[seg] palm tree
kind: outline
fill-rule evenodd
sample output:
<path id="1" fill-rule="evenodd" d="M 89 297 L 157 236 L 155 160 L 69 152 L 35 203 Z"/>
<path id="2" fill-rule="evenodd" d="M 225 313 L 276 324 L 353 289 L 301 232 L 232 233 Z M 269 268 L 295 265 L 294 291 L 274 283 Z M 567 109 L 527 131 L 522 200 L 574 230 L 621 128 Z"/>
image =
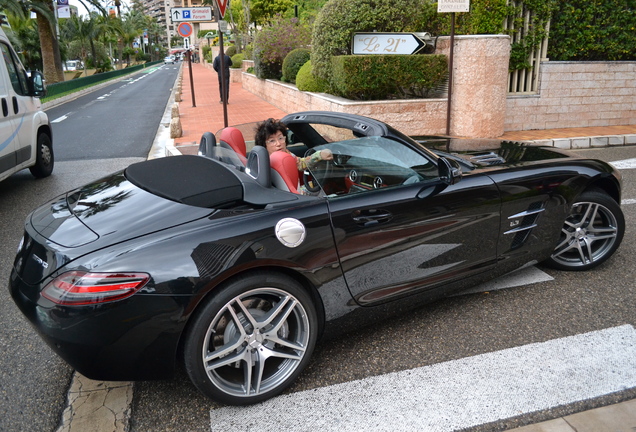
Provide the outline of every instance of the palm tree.
<path id="1" fill-rule="evenodd" d="M 0 8 L 13 15 L 28 17 L 29 12 L 34 12 L 36 16 L 42 58 L 43 72 L 46 80 L 50 83 L 60 82 L 64 80 L 59 44 L 55 29 L 56 25 L 56 20 L 54 6 L 54 2 L 49 0 L 0 0 Z M 106 13 L 99 0 L 78 0 L 88 9 L 88 5 L 94 6 L 103 13 Z"/>
<path id="2" fill-rule="evenodd" d="M 27 17 L 11 15 L 7 15 L 8 21 L 10 28 L 6 33 L 12 44 L 20 55 L 24 66 L 29 70 L 42 70 L 42 61 L 40 52 L 38 32 L 35 21 Z"/>

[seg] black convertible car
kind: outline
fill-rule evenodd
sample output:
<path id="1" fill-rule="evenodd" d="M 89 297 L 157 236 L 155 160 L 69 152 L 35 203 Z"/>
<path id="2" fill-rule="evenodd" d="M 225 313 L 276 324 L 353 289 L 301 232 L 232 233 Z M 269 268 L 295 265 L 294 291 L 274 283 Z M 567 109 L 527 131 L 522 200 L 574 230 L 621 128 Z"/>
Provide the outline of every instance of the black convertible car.
<path id="1" fill-rule="evenodd" d="M 244 136 L 237 128 L 226 128 L 217 138 L 205 133 L 199 156 L 179 156 L 146 161 L 58 197 L 28 215 L 10 279 L 11 296 L 50 347 L 80 373 L 97 380 L 134 380 L 167 377 L 180 361 L 196 386 L 206 395 L 227 404 L 249 404 L 273 397 L 289 385 L 304 369 L 319 337 L 359 326 L 448 295 L 522 267 L 541 262 L 563 270 L 587 270 L 607 260 L 619 246 L 626 226 L 620 207 L 621 175 L 607 163 L 573 156 L 560 150 L 499 141 L 474 141 L 429 137 L 411 138 L 376 120 L 342 113 L 306 112 L 286 116 L 282 121 L 289 127 L 289 149 L 299 155 L 330 148 L 334 160 L 322 161 L 301 174 L 290 160 L 270 157 L 263 146 L 246 152 Z"/>

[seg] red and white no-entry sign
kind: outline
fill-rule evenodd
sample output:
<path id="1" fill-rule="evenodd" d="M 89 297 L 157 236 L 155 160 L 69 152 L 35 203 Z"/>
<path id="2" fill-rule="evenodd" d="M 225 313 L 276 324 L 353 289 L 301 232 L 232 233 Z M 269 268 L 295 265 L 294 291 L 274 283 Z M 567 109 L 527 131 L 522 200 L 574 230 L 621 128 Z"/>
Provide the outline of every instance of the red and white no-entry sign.
<path id="1" fill-rule="evenodd" d="M 191 24 L 186 22 L 183 22 L 178 25 L 177 31 L 179 35 L 185 38 L 189 37 L 192 33 L 193 32 L 193 28 Z"/>

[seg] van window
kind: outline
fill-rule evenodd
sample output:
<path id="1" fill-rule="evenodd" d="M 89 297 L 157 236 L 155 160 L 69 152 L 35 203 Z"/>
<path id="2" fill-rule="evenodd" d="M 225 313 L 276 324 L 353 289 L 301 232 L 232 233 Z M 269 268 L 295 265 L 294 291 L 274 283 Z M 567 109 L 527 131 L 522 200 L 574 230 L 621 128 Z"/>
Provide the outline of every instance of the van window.
<path id="1" fill-rule="evenodd" d="M 0 43 L 0 49 L 2 52 L 2 56 L 6 65 L 12 86 L 17 95 L 28 96 L 27 77 L 26 72 L 19 61 L 18 62 L 9 46 L 3 43 Z"/>

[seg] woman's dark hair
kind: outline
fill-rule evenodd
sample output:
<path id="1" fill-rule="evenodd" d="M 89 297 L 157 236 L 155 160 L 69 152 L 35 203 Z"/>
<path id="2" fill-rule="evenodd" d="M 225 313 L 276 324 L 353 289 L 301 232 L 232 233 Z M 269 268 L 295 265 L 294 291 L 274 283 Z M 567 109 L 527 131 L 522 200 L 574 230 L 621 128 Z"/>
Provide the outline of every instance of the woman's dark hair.
<path id="1" fill-rule="evenodd" d="M 287 127 L 281 122 L 272 118 L 270 118 L 262 122 L 257 125 L 255 136 L 255 145 L 266 147 L 266 140 L 271 136 L 275 134 L 279 131 L 285 136 L 287 136 Z"/>

